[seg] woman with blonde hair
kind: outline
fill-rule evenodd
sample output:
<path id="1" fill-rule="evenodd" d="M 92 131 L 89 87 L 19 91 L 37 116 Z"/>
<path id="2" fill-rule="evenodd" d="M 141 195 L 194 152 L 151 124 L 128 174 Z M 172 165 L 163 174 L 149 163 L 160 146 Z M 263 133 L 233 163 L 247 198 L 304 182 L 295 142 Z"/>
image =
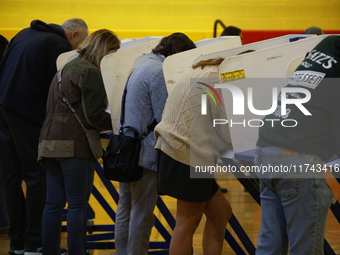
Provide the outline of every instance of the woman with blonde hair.
<path id="1" fill-rule="evenodd" d="M 227 223 L 232 213 L 231 206 L 220 190 L 218 185 L 212 175 L 194 172 L 196 168 L 205 169 L 209 166 L 215 166 L 220 154 L 232 149 L 228 126 L 224 125 L 213 126 L 213 119 L 226 119 L 226 116 L 223 103 L 217 92 L 213 87 L 218 81 L 218 66 L 224 59 L 211 59 L 197 63 L 179 79 L 168 98 L 164 110 L 162 120 L 155 128 L 155 136 L 157 140 L 155 148 L 159 150 L 158 175 L 158 191 L 160 195 L 168 195 L 177 199 L 176 225 L 172 237 L 170 245 L 170 255 L 190 255 L 192 250 L 193 236 L 204 213 L 206 220 L 203 237 L 203 248 L 204 254 L 214 255 L 221 254 L 223 246 L 223 241 Z M 206 104 L 202 106 L 202 95 L 208 90 L 214 99 L 207 95 Z M 204 106 L 206 114 L 201 113 Z"/>
<path id="2" fill-rule="evenodd" d="M 98 132 L 112 129 L 110 114 L 106 112 L 107 104 L 106 94 L 100 70 L 100 62 L 105 55 L 116 52 L 120 46 L 120 41 L 112 31 L 106 29 L 102 29 L 92 33 L 79 46 L 77 50 L 79 56 L 68 63 L 57 73 L 51 83 L 47 103 L 47 115 L 40 134 L 38 154 L 39 159 L 45 166 L 47 173 L 47 195 L 45 208 L 43 216 L 43 254 L 50 255 L 60 255 L 60 230 L 64 205 L 68 202 L 67 225 L 68 255 L 86 255 L 86 209 L 92 188 L 96 157 L 91 150 L 86 135 L 80 122 L 84 125 L 87 130 L 94 130 Z M 101 142 L 98 135 L 98 142 Z"/>

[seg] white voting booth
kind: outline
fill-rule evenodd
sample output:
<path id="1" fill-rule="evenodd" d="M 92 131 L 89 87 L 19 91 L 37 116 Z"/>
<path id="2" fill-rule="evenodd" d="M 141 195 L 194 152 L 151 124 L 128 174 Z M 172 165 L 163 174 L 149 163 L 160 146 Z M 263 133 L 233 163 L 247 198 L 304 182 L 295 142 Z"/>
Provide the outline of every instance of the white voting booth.
<path id="1" fill-rule="evenodd" d="M 158 40 L 163 37 L 158 36 L 150 36 L 148 37 L 133 39 L 122 40 L 118 52 L 124 50 L 128 49 L 141 44 L 151 42 L 155 40 L 160 41 Z M 57 70 L 59 70 L 65 64 L 78 56 L 78 54 L 76 50 L 72 50 L 70 51 L 69 51 L 59 55 L 59 57 L 57 59 Z"/>
<path id="2" fill-rule="evenodd" d="M 196 63 L 202 60 L 212 59 L 219 58 L 226 58 L 237 55 L 241 53 L 249 50 L 253 50 L 254 51 L 263 49 L 294 41 L 305 38 L 310 37 L 316 35 L 310 35 L 304 34 L 300 35 L 290 34 L 292 35 L 287 35 L 270 39 L 256 42 L 239 46 L 231 48 L 225 49 L 220 50 L 204 54 L 202 54 L 195 59 L 193 63 Z"/>
<path id="3" fill-rule="evenodd" d="M 78 56 L 78 52 L 77 54 L 76 50 L 71 50 L 73 51 L 69 51 L 59 55 L 57 59 L 57 64 L 56 62 L 57 68 L 57 70 L 60 70 L 61 67 L 65 65 L 65 64 Z"/>
<path id="4" fill-rule="evenodd" d="M 195 42 L 196 47 L 200 47 L 213 43 L 215 43 L 226 40 L 233 38 L 234 37 L 228 36 L 220 36 L 222 37 L 210 38 L 206 38 Z"/>
<path id="5" fill-rule="evenodd" d="M 101 64 L 101 70 L 106 91 L 109 103 L 111 115 L 113 130 L 116 133 L 118 130 L 120 121 L 121 101 L 125 85 L 129 75 L 132 70 L 134 65 L 135 59 L 145 53 L 149 53 L 160 41 L 161 37 L 157 38 L 157 39 L 142 43 L 106 56 L 102 59 Z"/>
<path id="6" fill-rule="evenodd" d="M 214 86 L 217 88 L 233 85 L 237 86 L 244 96 L 244 114 L 240 115 L 233 114 L 234 104 L 233 97 L 229 89 L 222 89 L 223 98 L 225 105 L 234 151 L 236 153 L 242 152 L 254 149 L 258 135 L 258 127 L 251 126 L 258 126 L 260 123 L 252 120 L 262 120 L 265 115 L 256 115 L 250 112 L 247 105 L 248 99 L 248 88 L 252 88 L 254 96 L 252 95 L 254 108 L 260 110 L 265 110 L 270 109 L 273 101 L 272 88 L 277 87 L 279 93 L 282 86 L 286 85 L 287 77 L 287 69 L 292 60 L 299 58 L 317 45 L 324 37 L 318 37 L 311 37 L 293 42 L 279 45 L 260 50 L 242 55 L 234 56 L 226 59 L 221 63 L 219 72 L 221 82 L 227 82 Z M 233 123 L 245 123 L 241 124 L 230 125 L 231 119 Z"/>
<path id="7" fill-rule="evenodd" d="M 135 46 L 146 43 L 156 40 L 159 41 L 160 37 L 161 39 L 162 37 L 151 36 L 149 37 L 133 39 L 123 40 L 122 39 L 120 47 L 118 50 L 118 52 Z M 78 56 L 78 52 L 77 54 L 76 50 L 71 50 L 73 51 L 66 52 L 60 55 L 57 59 L 57 70 L 59 70 L 65 64 Z"/>
<path id="8" fill-rule="evenodd" d="M 121 46 L 118 52 L 130 48 L 137 46 L 142 44 L 151 42 L 155 40 L 159 41 L 162 37 L 156 36 L 148 36 L 150 37 L 139 38 L 135 38 L 124 40 L 121 41 Z"/>
<path id="9" fill-rule="evenodd" d="M 218 50 L 239 46 L 241 45 L 240 37 L 236 36 L 226 37 L 221 39 L 215 38 L 208 40 L 201 46 L 191 50 L 172 55 L 168 57 L 164 60 L 163 67 L 164 76 L 166 83 L 168 93 L 170 93 L 173 87 L 176 82 L 185 71 L 192 66 L 194 59 L 198 56 L 205 53 L 212 52 Z"/>

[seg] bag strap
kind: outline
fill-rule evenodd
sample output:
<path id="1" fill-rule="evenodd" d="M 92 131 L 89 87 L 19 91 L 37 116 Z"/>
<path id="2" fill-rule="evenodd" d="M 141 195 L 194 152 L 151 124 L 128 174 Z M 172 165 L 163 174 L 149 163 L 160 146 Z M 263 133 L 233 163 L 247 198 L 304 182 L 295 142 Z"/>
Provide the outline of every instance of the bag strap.
<path id="1" fill-rule="evenodd" d="M 76 112 L 69 102 L 65 96 L 62 91 L 61 82 L 61 76 L 64 66 L 59 70 L 57 77 L 58 85 L 58 87 L 59 91 L 63 98 L 62 100 L 66 103 L 69 108 L 74 114 L 79 123 L 82 128 L 85 134 L 88 131 L 86 127 L 83 124 Z"/>
<path id="2" fill-rule="evenodd" d="M 130 73 L 130 76 L 129 76 L 124 88 L 124 91 L 122 97 L 121 105 L 121 109 L 120 122 L 122 128 L 124 122 L 125 116 L 125 103 L 127 91 L 127 86 L 129 79 L 131 75 Z"/>
<path id="3" fill-rule="evenodd" d="M 142 135 L 141 139 L 143 139 L 151 132 L 152 132 L 158 123 L 156 120 L 155 118 L 151 124 L 147 126 L 147 130 L 148 128 L 147 132 Z"/>
<path id="4" fill-rule="evenodd" d="M 123 127 L 124 120 L 125 116 L 125 105 L 127 90 L 127 85 L 133 71 L 132 71 L 129 76 L 125 85 L 123 94 L 122 99 L 121 107 L 120 124 L 121 124 L 119 132 L 121 133 L 123 130 L 124 129 L 128 128 L 132 130 L 134 133 L 134 134 L 136 138 L 139 134 L 138 131 L 134 128 L 130 126 Z M 141 140 L 145 138 L 149 133 L 153 131 L 155 127 L 158 123 L 155 118 L 152 123 L 147 126 L 147 132 L 143 134 L 140 138 Z M 137 131 L 138 135 L 136 137 L 136 133 Z"/>

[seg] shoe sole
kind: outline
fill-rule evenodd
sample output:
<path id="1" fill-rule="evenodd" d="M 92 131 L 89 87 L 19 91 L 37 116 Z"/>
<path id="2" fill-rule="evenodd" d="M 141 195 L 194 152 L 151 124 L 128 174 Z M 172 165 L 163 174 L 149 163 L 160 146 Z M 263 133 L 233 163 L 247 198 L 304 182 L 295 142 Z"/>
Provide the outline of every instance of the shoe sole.
<path id="1" fill-rule="evenodd" d="M 13 255 L 24 255 L 24 250 L 21 250 L 16 252 L 12 251 L 8 251 L 8 254 Z"/>
<path id="2" fill-rule="evenodd" d="M 10 253 L 12 254 L 15 255 L 13 254 L 18 255 L 42 255 L 42 252 L 26 252 L 21 254 Z M 63 253 L 60 254 L 62 255 L 67 255 L 67 252 L 63 252 Z"/>

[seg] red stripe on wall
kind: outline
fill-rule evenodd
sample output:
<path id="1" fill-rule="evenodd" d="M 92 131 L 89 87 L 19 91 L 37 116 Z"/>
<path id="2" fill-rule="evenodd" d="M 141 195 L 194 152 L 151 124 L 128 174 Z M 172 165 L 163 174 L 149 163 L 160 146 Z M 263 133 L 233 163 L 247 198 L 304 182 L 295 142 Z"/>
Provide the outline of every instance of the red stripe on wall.
<path id="1" fill-rule="evenodd" d="M 259 41 L 273 38 L 290 34 L 301 34 L 304 32 L 300 30 L 267 30 L 263 31 L 255 30 L 242 30 L 243 38 L 243 44 L 251 43 Z M 325 35 L 326 34 L 340 34 L 340 30 L 324 30 Z"/>

